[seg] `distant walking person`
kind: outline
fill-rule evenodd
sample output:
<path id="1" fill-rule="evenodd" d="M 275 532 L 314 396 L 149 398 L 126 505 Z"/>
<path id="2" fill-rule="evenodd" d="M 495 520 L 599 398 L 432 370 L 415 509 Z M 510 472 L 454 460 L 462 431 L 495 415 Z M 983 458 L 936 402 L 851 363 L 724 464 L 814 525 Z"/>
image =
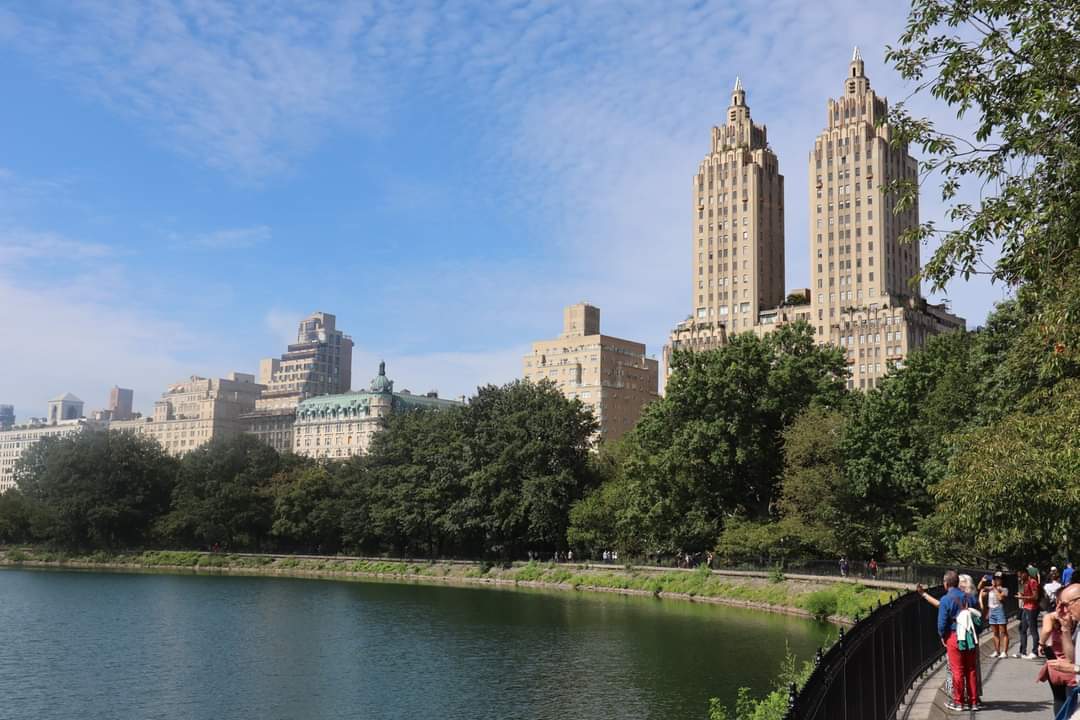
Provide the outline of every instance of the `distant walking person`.
<path id="1" fill-rule="evenodd" d="M 937 631 L 946 650 L 953 679 L 953 697 L 946 707 L 951 710 L 981 709 L 978 693 L 977 648 L 973 641 L 976 632 L 973 628 L 973 613 L 977 614 L 978 599 L 960 590 L 958 573 L 950 570 L 942 577 L 946 592 L 938 604 Z"/>
<path id="2" fill-rule="evenodd" d="M 1019 632 L 1020 638 L 1018 652 L 1013 654 L 1013 658 L 1035 659 L 1038 641 L 1039 626 L 1038 622 L 1039 608 L 1038 602 L 1039 592 L 1039 581 L 1031 575 L 1028 569 L 1022 569 L 1017 572 L 1019 589 L 1017 597 L 1021 607 L 1021 612 Z M 1027 644 L 1029 636 L 1032 644 L 1031 652 L 1027 651 Z"/>
<path id="3" fill-rule="evenodd" d="M 867 567 L 870 577 L 876 579 L 878 571 L 878 564 L 876 560 L 872 557 L 869 561 Z"/>
<path id="4" fill-rule="evenodd" d="M 1073 563 L 1069 561 L 1062 573 L 1061 582 L 1062 586 L 1068 586 L 1072 581 L 1074 570 Z"/>
<path id="5" fill-rule="evenodd" d="M 839 563 L 839 567 L 840 573 L 842 577 L 848 577 L 849 566 L 848 562 L 845 556 L 841 556 Z"/>

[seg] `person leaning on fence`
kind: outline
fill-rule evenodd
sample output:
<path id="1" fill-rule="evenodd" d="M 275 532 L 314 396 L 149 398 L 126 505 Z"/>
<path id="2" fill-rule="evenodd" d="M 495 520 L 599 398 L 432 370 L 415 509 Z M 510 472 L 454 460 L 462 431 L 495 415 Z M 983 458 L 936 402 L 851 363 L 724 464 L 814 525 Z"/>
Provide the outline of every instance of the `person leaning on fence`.
<path id="1" fill-rule="evenodd" d="M 959 575 L 954 571 L 947 571 L 942 579 L 947 593 L 940 599 L 938 607 L 937 629 L 941 642 L 945 646 L 953 679 L 953 697 L 946 707 L 951 710 L 981 709 L 978 694 L 977 647 L 977 626 L 981 621 L 977 598 L 959 588 Z"/>
<path id="2" fill-rule="evenodd" d="M 1079 680 L 1080 667 L 1076 659 L 1077 636 L 1080 631 L 1080 583 L 1072 583 L 1062 588 L 1058 595 L 1058 614 L 1060 626 L 1060 634 L 1061 650 L 1060 657 L 1047 661 L 1046 666 L 1049 672 Z M 1059 720 L 1080 720 L 1080 687 L 1074 685 L 1069 691 L 1065 701 L 1055 717 Z"/>

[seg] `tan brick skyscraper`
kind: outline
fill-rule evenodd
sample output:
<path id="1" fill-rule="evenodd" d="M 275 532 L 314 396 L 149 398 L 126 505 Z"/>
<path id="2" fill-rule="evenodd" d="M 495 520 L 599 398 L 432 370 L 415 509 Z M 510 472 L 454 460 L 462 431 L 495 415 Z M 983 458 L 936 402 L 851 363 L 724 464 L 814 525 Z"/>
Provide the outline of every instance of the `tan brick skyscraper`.
<path id="1" fill-rule="evenodd" d="M 759 321 L 759 311 L 776 307 L 784 300 L 784 178 L 779 172 L 778 159 L 768 144 L 766 126 L 753 123 L 742 84 L 737 78 L 726 116 L 726 124 L 712 127 L 710 147 L 692 180 L 692 292 L 690 317 L 674 329 L 664 350 L 666 379 L 673 350 L 709 350 L 725 344 L 727 335 L 751 330 Z"/>
<path id="2" fill-rule="evenodd" d="M 698 321 L 718 321 L 725 324 L 728 334 L 749 330 L 756 324 L 759 310 L 776 307 L 784 298 L 784 251 L 783 176 L 779 173 L 777 157 L 768 145 L 766 126 L 753 123 L 741 82 L 737 78 L 728 109 L 726 125 L 712 127 L 710 148 L 693 180 L 693 320 Z"/>
<path id="3" fill-rule="evenodd" d="M 809 185 L 812 316 L 819 342 L 839 344 L 846 351 L 851 372 L 850 387 L 870 388 L 888 371 L 889 362 L 901 363 L 911 348 L 921 346 L 931 334 L 964 327 L 964 321 L 940 306 L 926 304 L 917 285 L 910 284 L 920 267 L 919 247 L 898 242 L 902 231 L 918 223 L 918 206 L 899 213 L 894 212 L 894 197 L 884 189 L 896 179 L 917 179 L 918 164 L 905 147 L 891 147 L 892 129 L 881 122 L 887 114 L 887 99 L 875 95 L 865 74 L 864 63 L 856 47 L 848 69 L 842 98 L 828 100 L 826 129 L 817 137 L 809 156 Z"/>

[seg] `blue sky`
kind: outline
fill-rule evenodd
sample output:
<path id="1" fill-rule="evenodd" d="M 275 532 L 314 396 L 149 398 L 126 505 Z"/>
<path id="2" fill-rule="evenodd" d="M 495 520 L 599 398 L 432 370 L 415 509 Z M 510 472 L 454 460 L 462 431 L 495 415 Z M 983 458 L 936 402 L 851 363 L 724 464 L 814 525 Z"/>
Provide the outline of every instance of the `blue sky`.
<path id="1" fill-rule="evenodd" d="M 259 358 L 282 353 L 300 317 L 316 309 L 335 313 L 355 341 L 354 386 L 364 384 L 382 358 L 399 386 L 454 395 L 515 378 L 531 341 L 559 333 L 562 306 L 584 299 L 601 307 L 603 332 L 641 340 L 657 355 L 671 326 L 690 312 L 690 179 L 707 148 L 710 126 L 722 121 L 735 75 L 742 76 L 754 120 L 766 123 L 786 179 L 787 285 L 808 285 L 806 154 L 824 122 L 826 99 L 839 94 L 853 44 L 861 46 L 873 87 L 896 102 L 911 92 L 883 62 L 884 47 L 901 33 L 906 11 L 900 3 L 778 0 L 762 2 L 259 2 L 82 0 L 77 2 L 15 2 L 0 9 L 0 138 L 0 392 L 21 417 L 43 414 L 46 399 L 69 390 L 99 408 L 113 383 L 135 388 L 137 406 L 146 410 L 167 384 L 192 374 L 220 376 L 232 370 L 256 372 Z M 949 302 L 974 325 L 982 322 L 1002 288 L 974 282 L 949 288 Z M 963 132 L 947 109 L 917 100 L 915 108 Z M 923 218 L 941 213 L 931 188 L 923 194 Z"/>

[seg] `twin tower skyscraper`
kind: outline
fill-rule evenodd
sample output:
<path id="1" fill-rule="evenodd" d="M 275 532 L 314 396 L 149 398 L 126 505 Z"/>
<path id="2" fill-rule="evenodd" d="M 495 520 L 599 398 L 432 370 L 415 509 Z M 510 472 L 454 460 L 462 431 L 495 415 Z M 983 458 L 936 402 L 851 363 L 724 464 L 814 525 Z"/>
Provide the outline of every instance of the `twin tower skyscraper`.
<path id="1" fill-rule="evenodd" d="M 674 329 L 664 350 L 667 371 L 674 350 L 703 350 L 722 346 L 730 335 L 743 332 L 767 333 L 784 323 L 802 320 L 812 326 L 817 342 L 834 344 L 845 350 L 850 370 L 849 388 L 874 388 L 892 364 L 902 364 L 909 352 L 935 334 L 965 327 L 964 320 L 925 300 L 913 279 L 920 269 L 919 246 L 900 242 L 901 233 L 919 223 L 918 205 L 897 212 L 895 195 L 886 190 L 895 179 L 918 180 L 918 164 L 905 148 L 892 144 L 892 130 L 886 122 L 887 100 L 873 92 L 857 47 L 844 78 L 842 97 L 828 100 L 826 124 L 809 151 L 809 221 L 810 286 L 785 293 L 785 186 L 777 157 L 768 143 L 766 127 L 753 122 L 742 83 L 737 78 L 724 124 L 712 128 L 710 148 L 692 180 L 692 314 Z"/>

